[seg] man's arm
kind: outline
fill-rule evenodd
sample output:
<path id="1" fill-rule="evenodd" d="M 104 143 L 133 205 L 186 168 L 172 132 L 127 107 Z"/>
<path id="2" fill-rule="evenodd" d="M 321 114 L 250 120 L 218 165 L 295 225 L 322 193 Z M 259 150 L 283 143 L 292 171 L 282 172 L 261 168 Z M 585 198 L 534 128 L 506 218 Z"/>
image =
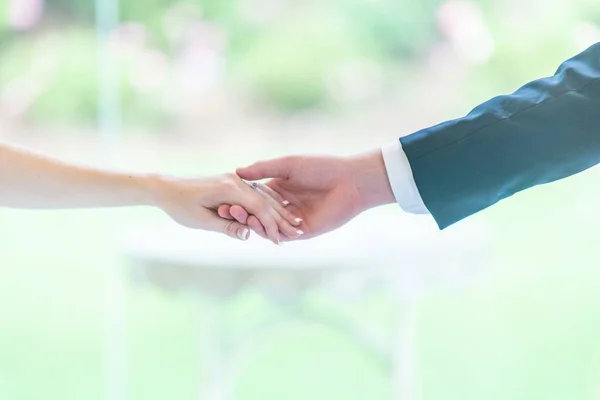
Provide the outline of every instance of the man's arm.
<path id="1" fill-rule="evenodd" d="M 554 76 L 531 82 L 510 95 L 496 97 L 477 107 L 465 117 L 422 130 L 400 139 L 402 149 L 424 205 L 442 229 L 458 221 L 482 210 L 513 194 L 531 187 L 565 178 L 598 164 L 600 159 L 600 44 L 596 44 L 561 65 Z M 402 185 L 402 193 L 410 192 L 410 180 Z M 392 177 L 400 174 L 397 168 L 387 173 Z"/>
<path id="2" fill-rule="evenodd" d="M 305 239 L 323 234 L 342 225 L 366 209 L 395 201 L 408 213 L 431 213 L 441 229 L 478 212 L 515 193 L 539 184 L 551 182 L 578 173 L 600 162 L 600 44 L 596 44 L 577 56 L 563 63 L 554 76 L 529 83 L 511 95 L 496 97 L 477 107 L 467 116 L 416 132 L 381 150 L 352 157 L 288 157 L 257 163 L 237 171 L 242 178 L 250 180 L 273 178 L 268 184 L 271 189 L 281 194 L 304 219 Z M 247 222 L 259 235 L 264 233 L 258 221 L 241 207 L 224 205 L 218 209 L 222 217 Z"/>

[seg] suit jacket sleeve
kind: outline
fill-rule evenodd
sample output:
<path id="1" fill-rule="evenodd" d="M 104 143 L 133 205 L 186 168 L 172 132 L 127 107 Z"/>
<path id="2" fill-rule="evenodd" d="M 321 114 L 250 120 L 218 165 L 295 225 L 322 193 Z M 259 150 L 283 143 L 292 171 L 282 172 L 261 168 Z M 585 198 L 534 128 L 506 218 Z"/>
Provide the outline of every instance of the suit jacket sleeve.
<path id="1" fill-rule="evenodd" d="M 587 169 L 600 162 L 600 42 L 582 53 L 564 62 L 553 76 L 537 80 L 527 84 L 512 94 L 496 97 L 478 106 L 465 117 L 449 121 L 399 139 L 409 161 L 417 187 L 425 205 L 441 229 L 482 210 L 513 194 L 537 185 L 559 180 Z"/>

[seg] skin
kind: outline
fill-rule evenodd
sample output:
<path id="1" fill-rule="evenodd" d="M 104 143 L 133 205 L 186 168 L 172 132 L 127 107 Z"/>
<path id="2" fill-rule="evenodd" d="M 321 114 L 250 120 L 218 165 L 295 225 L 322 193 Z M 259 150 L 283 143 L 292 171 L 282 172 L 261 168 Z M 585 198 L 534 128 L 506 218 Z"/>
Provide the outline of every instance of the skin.
<path id="1" fill-rule="evenodd" d="M 212 176 L 182 177 L 153 173 L 126 173 L 72 164 L 6 143 L 0 143 L 0 207 L 24 209 L 71 209 L 146 206 L 159 208 L 174 220 L 185 227 L 220 232 L 241 240 L 249 239 L 249 227 L 244 223 L 219 217 L 216 211 L 221 204 L 236 204 L 253 215 L 252 222 L 260 224 L 264 235 L 275 243 L 280 243 L 280 237 L 299 237 L 297 216 L 260 190 L 253 189 L 250 185 L 235 174 L 227 174 Z"/>
<path id="2" fill-rule="evenodd" d="M 260 186 L 259 189 L 281 203 L 301 219 L 300 229 L 304 232 L 299 236 L 285 236 L 284 241 L 313 238 L 339 228 L 361 213 L 371 208 L 396 202 L 390 185 L 382 155 L 380 149 L 370 152 L 348 157 L 318 156 L 294 156 L 259 162 L 244 168 L 239 168 L 236 172 L 241 178 L 252 181 L 270 179 L 266 184 Z M 261 236 L 266 237 L 267 232 L 256 216 L 249 210 L 240 205 L 221 205 L 217 211 L 222 218 L 247 224 Z"/>

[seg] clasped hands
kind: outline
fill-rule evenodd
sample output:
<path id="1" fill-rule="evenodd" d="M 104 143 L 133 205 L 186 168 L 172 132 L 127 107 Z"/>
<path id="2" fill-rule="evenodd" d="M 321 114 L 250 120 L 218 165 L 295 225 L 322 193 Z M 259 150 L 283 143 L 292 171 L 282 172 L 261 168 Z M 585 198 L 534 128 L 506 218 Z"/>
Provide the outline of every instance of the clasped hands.
<path id="1" fill-rule="evenodd" d="M 224 220 L 229 221 L 229 231 L 242 231 L 241 239 L 247 240 L 249 229 L 277 244 L 287 241 L 312 238 L 340 227 L 365 210 L 381 205 L 395 202 L 386 171 L 381 150 L 371 152 L 349 157 L 319 156 L 293 156 L 258 162 L 247 167 L 237 169 L 235 175 L 246 182 L 257 182 L 252 185 L 255 192 L 268 201 L 272 208 L 269 212 L 256 213 L 244 203 L 232 203 L 222 204 L 217 207 L 217 214 Z M 266 183 L 258 183 L 266 179 Z"/>

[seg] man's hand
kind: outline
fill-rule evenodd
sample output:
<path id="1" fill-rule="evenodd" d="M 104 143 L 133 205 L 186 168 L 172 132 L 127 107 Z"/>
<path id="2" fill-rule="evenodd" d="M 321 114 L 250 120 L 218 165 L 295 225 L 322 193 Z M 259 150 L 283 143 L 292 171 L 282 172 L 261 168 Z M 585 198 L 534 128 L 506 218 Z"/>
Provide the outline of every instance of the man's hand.
<path id="1" fill-rule="evenodd" d="M 369 153 L 351 157 L 314 156 L 295 156 L 260 162 L 236 171 L 241 178 L 252 181 L 273 178 L 265 184 L 258 187 L 280 202 L 287 205 L 290 211 L 304 221 L 300 227 L 304 234 L 300 236 L 283 238 L 283 240 L 308 239 L 325 233 L 340 227 L 365 210 L 376 206 L 395 202 L 386 171 L 381 152 L 379 150 Z M 218 209 L 219 215 L 224 218 L 235 220 L 248 225 L 261 236 L 265 237 L 265 230 L 256 217 L 250 214 L 242 207 L 237 205 L 229 206 L 225 205 Z"/>

